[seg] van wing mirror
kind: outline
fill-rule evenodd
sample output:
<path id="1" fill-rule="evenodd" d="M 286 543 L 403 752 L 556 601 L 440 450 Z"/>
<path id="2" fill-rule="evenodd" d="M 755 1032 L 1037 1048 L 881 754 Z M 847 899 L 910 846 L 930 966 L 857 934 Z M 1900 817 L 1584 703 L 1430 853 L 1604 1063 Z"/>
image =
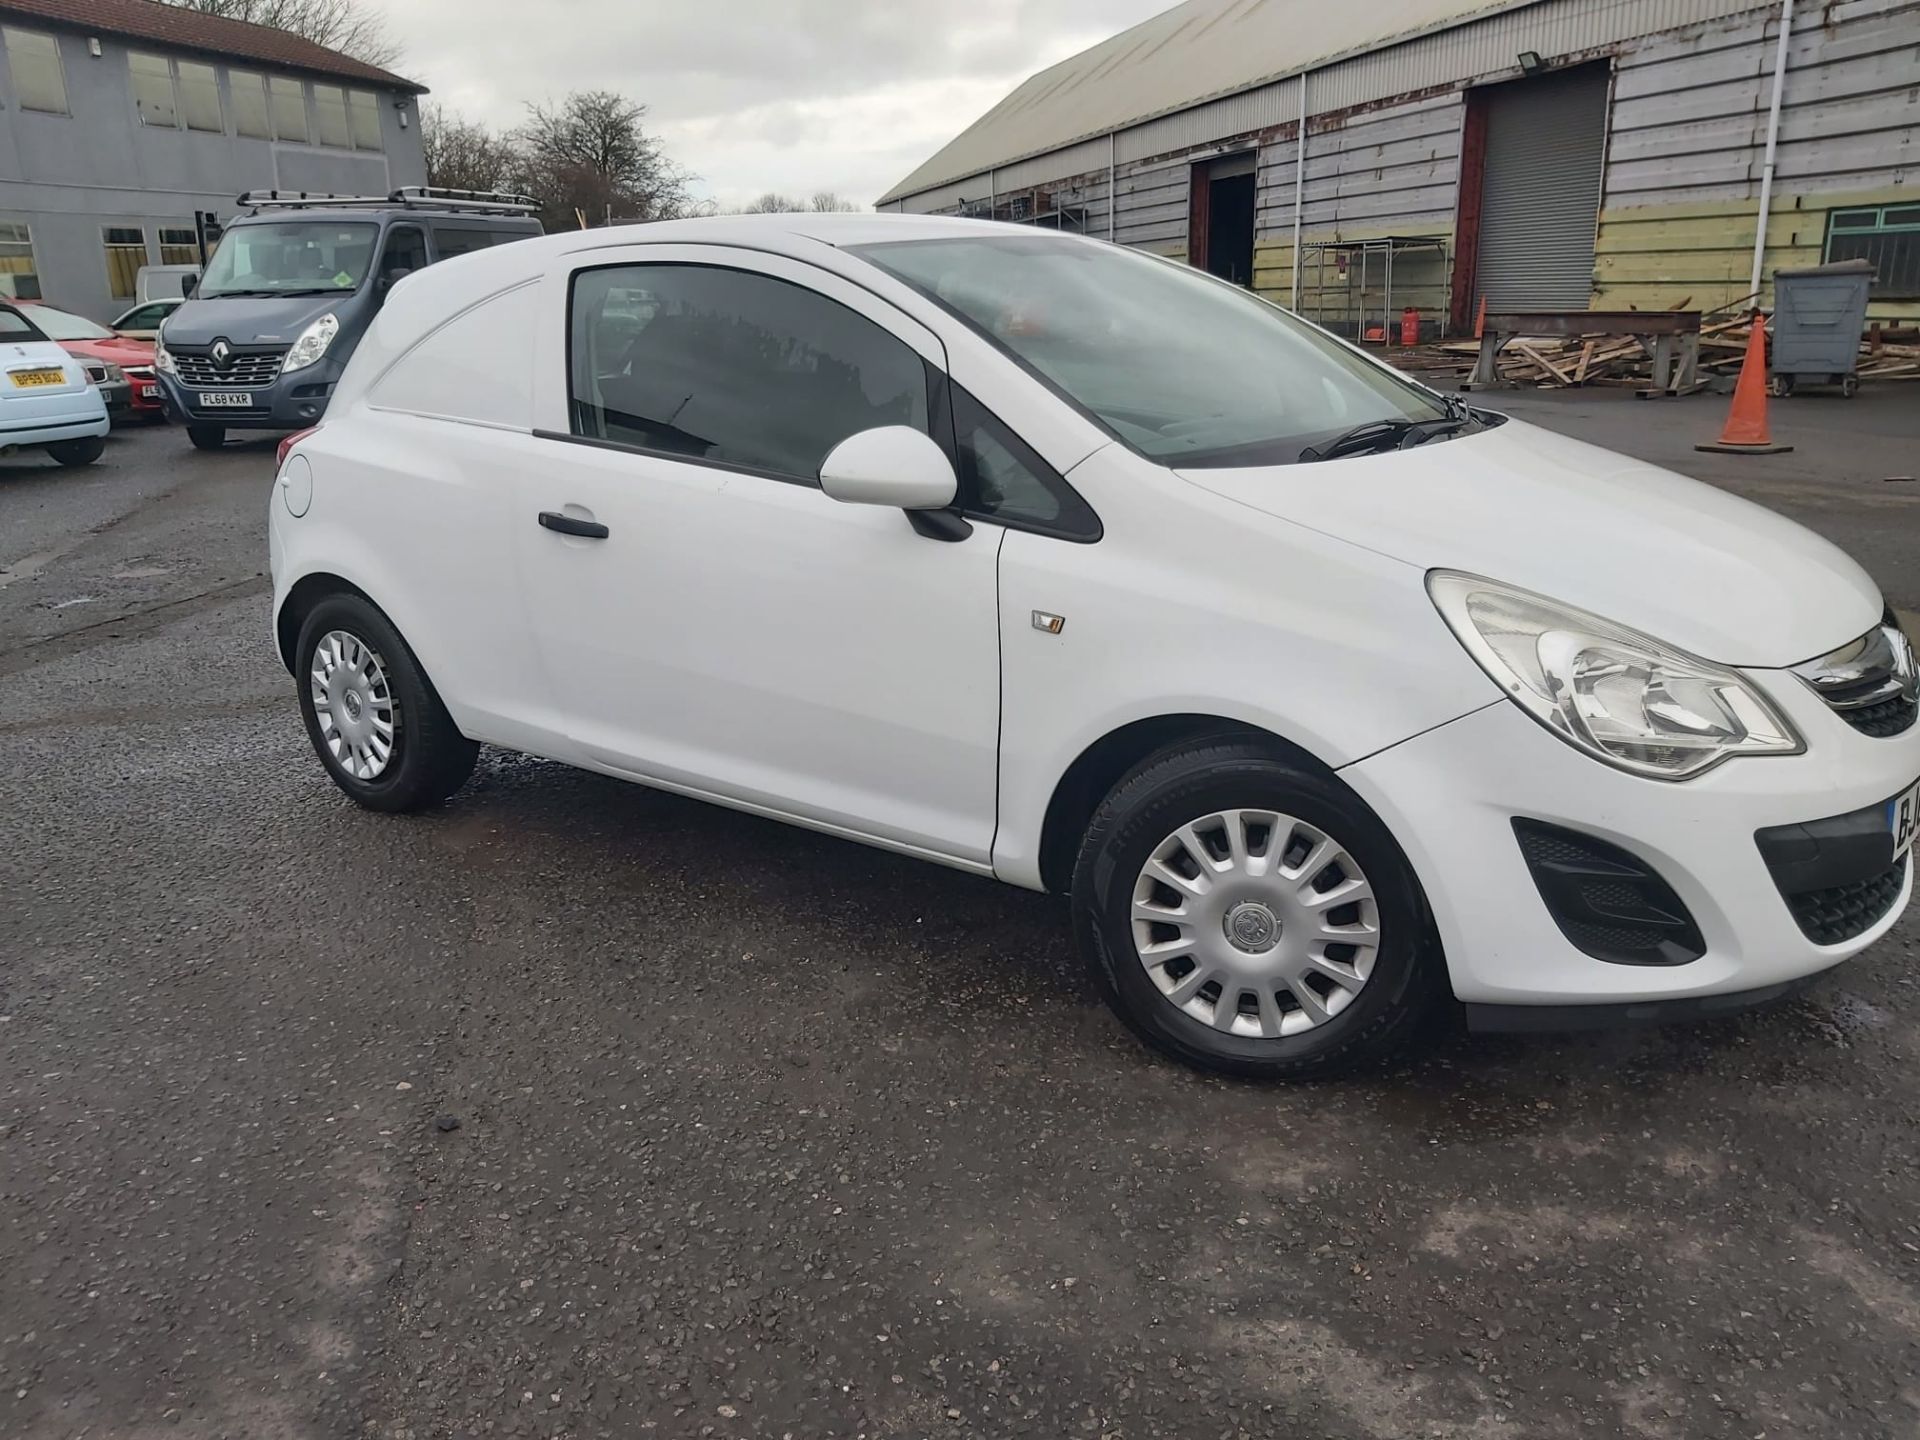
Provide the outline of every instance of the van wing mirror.
<path id="1" fill-rule="evenodd" d="M 841 502 L 917 510 L 941 509 L 952 505 L 957 492 L 957 477 L 945 452 L 929 436 L 909 426 L 882 426 L 857 433 L 838 444 L 823 461 L 819 476 L 823 492 Z"/>
<path id="2" fill-rule="evenodd" d="M 198 287 L 198 276 L 189 274 L 182 277 L 181 284 L 182 299 L 190 298 L 194 295 Z"/>

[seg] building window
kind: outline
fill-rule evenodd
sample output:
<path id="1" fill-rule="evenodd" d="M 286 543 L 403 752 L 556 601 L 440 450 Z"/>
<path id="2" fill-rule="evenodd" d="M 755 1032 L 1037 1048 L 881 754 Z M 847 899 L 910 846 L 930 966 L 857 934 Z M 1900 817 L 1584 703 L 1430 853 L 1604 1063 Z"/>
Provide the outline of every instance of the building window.
<path id="1" fill-rule="evenodd" d="M 1882 298 L 1920 298 L 1920 204 L 1905 204 L 1831 211 L 1824 259 L 1829 263 L 1862 258 L 1871 262 L 1877 271 L 1872 293 Z"/>
<path id="2" fill-rule="evenodd" d="M 260 74 L 238 70 L 229 70 L 228 80 L 236 134 L 247 138 L 272 139 L 272 132 L 264 79 Z"/>
<path id="3" fill-rule="evenodd" d="M 316 142 L 324 147 L 349 148 L 351 143 L 348 124 L 345 93 L 341 88 L 328 85 L 314 84 L 313 95 Z"/>
<path id="4" fill-rule="evenodd" d="M 274 76 L 267 79 L 275 137 L 282 141 L 307 142 L 308 130 L 304 86 L 297 80 Z"/>
<path id="5" fill-rule="evenodd" d="M 179 100 L 182 117 L 188 129 L 213 133 L 224 133 L 224 125 L 216 70 L 213 66 L 181 59 L 177 64 Z"/>
<path id="6" fill-rule="evenodd" d="M 178 114 L 171 65 L 167 57 L 131 51 L 129 58 L 133 92 L 140 120 L 145 125 L 178 128 Z"/>
<path id="7" fill-rule="evenodd" d="M 103 231 L 110 296 L 116 299 L 133 299 L 136 293 L 138 271 L 148 263 L 144 230 L 139 227 L 122 227 L 108 226 Z"/>
<path id="8" fill-rule="evenodd" d="M 22 223 L 0 222 L 0 294 L 10 299 L 37 299 L 41 297 L 29 226 Z"/>
<path id="9" fill-rule="evenodd" d="M 160 265 L 197 265 L 201 263 L 196 229 L 190 225 L 172 227 L 161 227 L 158 233 Z"/>
<path id="10" fill-rule="evenodd" d="M 370 92 L 349 91 L 348 102 L 353 144 L 356 149 L 379 151 L 382 147 L 380 108 L 380 97 Z"/>
<path id="11" fill-rule="evenodd" d="M 53 35 L 4 27 L 3 33 L 14 94 L 21 109 L 58 114 L 68 114 L 67 96 L 57 39 Z"/>

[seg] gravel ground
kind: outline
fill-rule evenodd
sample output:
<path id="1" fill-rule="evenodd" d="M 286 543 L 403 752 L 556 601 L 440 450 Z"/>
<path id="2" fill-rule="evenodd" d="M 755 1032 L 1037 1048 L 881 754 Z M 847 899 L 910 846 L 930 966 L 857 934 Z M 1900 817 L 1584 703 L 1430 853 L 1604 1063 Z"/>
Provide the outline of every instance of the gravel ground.
<path id="1" fill-rule="evenodd" d="M 1717 1025 L 1562 1039 L 1441 1037 L 1393 1072 L 1337 1084 L 1268 1089 L 1190 1075 L 1132 1044 L 1082 978 L 1056 901 L 553 765 L 491 753 L 466 792 L 431 817 L 383 819 L 348 806 L 312 759 L 266 633 L 262 530 L 271 444 L 202 457 L 164 429 L 120 438 L 92 472 L 0 464 L 0 1435 L 28 1437 L 860 1436 L 1293 1437 L 1297 1440 L 1540 1437 L 1910 1437 L 1920 1432 L 1919 921 L 1795 1002 Z M 1725 477 L 1853 545 L 1901 604 L 1920 602 L 1920 493 L 1886 484 L 1920 425 L 1910 414 L 1830 466 L 1802 451 Z M 1719 402 L 1565 404 L 1522 395 L 1515 412 L 1651 453 L 1718 426 Z"/>

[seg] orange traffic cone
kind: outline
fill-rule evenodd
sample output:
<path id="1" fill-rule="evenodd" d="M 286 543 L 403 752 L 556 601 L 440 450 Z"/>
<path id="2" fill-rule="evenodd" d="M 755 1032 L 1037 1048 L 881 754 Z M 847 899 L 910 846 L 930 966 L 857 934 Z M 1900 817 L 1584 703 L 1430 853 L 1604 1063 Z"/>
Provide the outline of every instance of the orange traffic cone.
<path id="1" fill-rule="evenodd" d="M 1748 349 L 1737 381 L 1727 422 L 1718 442 L 1696 444 L 1695 450 L 1722 453 L 1759 454 L 1789 452 L 1793 446 L 1772 442 L 1767 416 L 1768 382 L 1764 317 L 1756 310 L 1751 317 Z"/>
<path id="2" fill-rule="evenodd" d="M 1474 338 L 1478 340 L 1483 338 L 1487 308 L 1487 299 L 1483 293 L 1479 300 L 1474 329 Z"/>

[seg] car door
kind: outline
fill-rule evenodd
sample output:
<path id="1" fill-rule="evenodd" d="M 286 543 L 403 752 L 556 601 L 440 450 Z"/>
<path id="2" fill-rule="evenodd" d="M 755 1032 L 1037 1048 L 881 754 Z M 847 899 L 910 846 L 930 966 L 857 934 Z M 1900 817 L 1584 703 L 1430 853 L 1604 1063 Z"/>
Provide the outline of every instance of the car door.
<path id="1" fill-rule="evenodd" d="M 818 487 L 819 464 L 835 443 L 866 428 L 904 423 L 944 437 L 944 348 L 931 332 L 842 277 L 789 258 L 712 246 L 649 245 L 574 256 L 545 289 L 557 307 L 543 324 L 537 400 L 549 460 L 524 478 L 513 524 L 529 616 L 580 758 L 612 770 L 985 870 L 994 837 L 999 693 L 995 526 L 951 542 L 918 534 L 901 510 L 833 501 Z"/>

